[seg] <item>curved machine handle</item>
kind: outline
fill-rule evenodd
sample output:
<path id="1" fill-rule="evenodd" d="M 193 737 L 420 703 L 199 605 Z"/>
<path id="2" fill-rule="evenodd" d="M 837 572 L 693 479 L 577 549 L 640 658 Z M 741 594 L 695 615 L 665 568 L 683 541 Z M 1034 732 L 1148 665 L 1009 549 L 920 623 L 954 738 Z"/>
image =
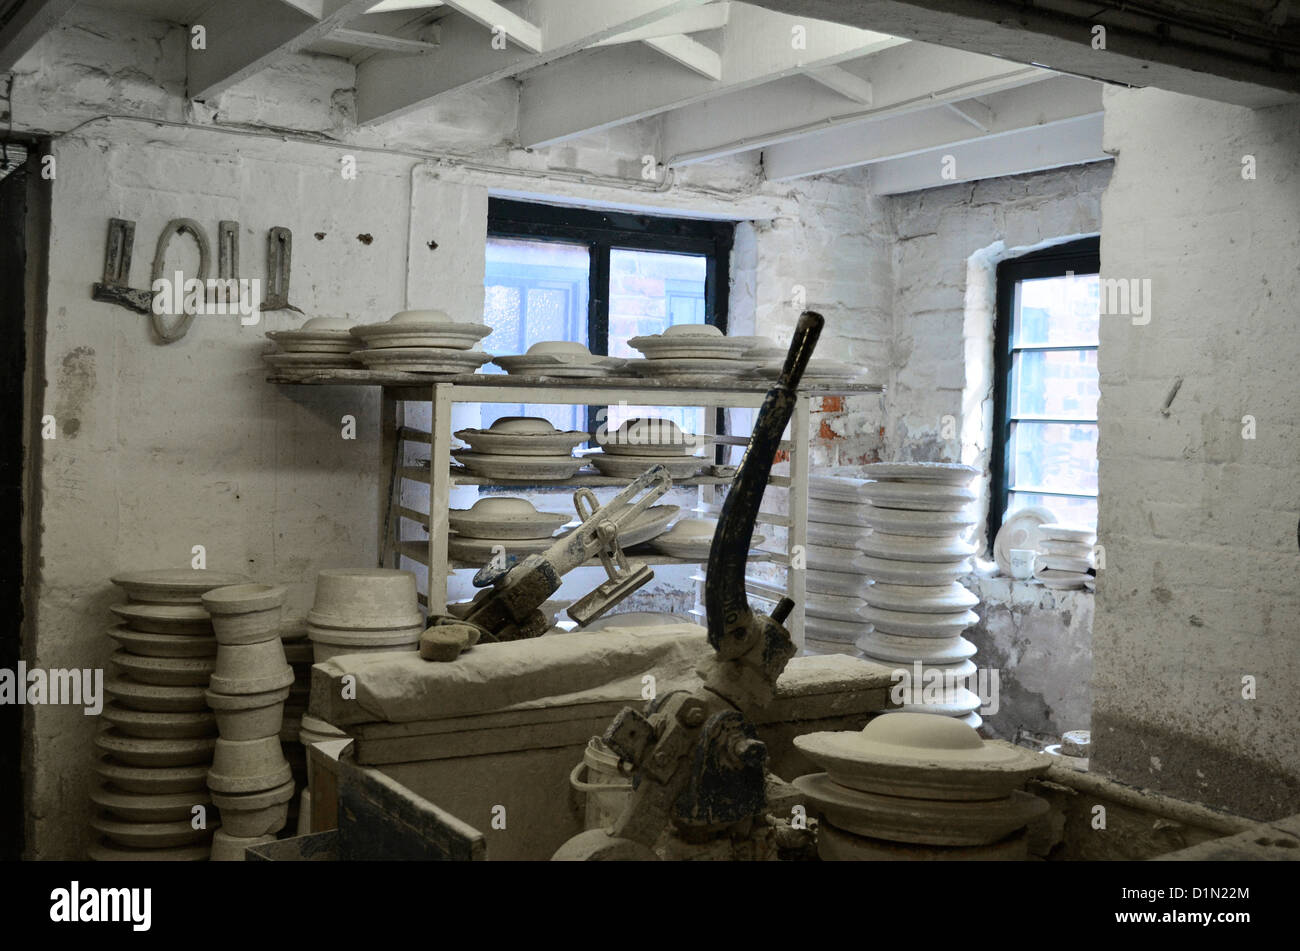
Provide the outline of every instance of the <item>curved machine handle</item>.
<path id="1" fill-rule="evenodd" d="M 822 315 L 807 310 L 801 314 L 778 383 L 768 393 L 758 415 L 748 447 L 722 509 L 710 550 L 705 591 L 709 643 L 724 661 L 739 656 L 752 646 L 760 631 L 745 590 L 745 573 L 751 538 L 777 450 L 798 400 L 797 388 L 825 324 Z M 794 606 L 790 599 L 783 599 L 771 617 L 781 624 Z"/>

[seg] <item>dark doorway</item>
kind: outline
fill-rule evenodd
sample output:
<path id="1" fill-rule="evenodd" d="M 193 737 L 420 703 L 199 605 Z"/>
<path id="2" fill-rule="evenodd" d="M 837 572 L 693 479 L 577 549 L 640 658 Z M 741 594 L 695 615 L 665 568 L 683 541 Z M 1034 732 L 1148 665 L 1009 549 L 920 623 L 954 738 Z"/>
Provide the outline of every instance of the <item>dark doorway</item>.
<path id="1" fill-rule="evenodd" d="M 27 313 L 30 300 L 28 239 L 31 174 L 25 146 L 13 144 L 0 147 L 0 234 L 0 337 L 0 402 L 7 410 L 0 414 L 0 616 L 0 669 L 16 672 L 23 650 L 25 536 L 24 523 L 24 440 L 30 418 L 27 412 L 25 370 L 29 346 Z M 0 704 L 0 860 L 20 859 L 24 846 L 24 819 L 22 774 L 24 705 Z"/>

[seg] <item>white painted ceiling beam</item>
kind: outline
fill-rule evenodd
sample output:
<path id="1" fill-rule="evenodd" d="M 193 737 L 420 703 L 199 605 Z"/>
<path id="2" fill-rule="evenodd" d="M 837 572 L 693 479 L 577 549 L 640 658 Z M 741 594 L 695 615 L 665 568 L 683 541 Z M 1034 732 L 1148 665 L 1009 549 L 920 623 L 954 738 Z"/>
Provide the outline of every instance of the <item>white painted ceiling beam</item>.
<path id="1" fill-rule="evenodd" d="M 826 66 L 807 70 L 805 76 L 851 100 L 864 105 L 870 105 L 873 100 L 873 88 L 869 80 L 864 79 L 838 66 Z"/>
<path id="2" fill-rule="evenodd" d="M 522 146 L 532 147 L 546 145 L 687 106 L 732 90 L 744 89 L 817 67 L 828 66 L 901 44 L 897 38 L 799 17 L 785 16 L 744 4 L 733 4 L 721 42 L 721 80 L 714 80 L 681 69 L 644 50 L 633 47 L 596 49 L 562 63 L 553 63 L 524 78 L 520 94 L 519 135 Z"/>
<path id="3" fill-rule="evenodd" d="M 448 16 L 439 21 L 442 33 L 440 53 L 430 60 L 381 53 L 366 60 L 357 67 L 357 121 L 365 125 L 404 115 L 450 92 L 502 80 L 569 55 L 604 40 L 704 4 L 705 0 L 535 0 L 529 6 L 529 19 L 542 26 L 542 52 L 531 52 L 514 47 L 499 50 L 491 48 L 491 33 L 463 16 Z M 588 76 L 584 84 L 588 89 L 600 79 Z M 652 57 L 661 58 L 660 54 L 647 51 Z"/>
<path id="4" fill-rule="evenodd" d="M 373 32 L 350 29 L 338 29 L 330 34 L 329 39 L 340 41 L 368 48 L 408 54 L 422 54 L 434 52 L 440 48 L 438 43 L 412 39 Z"/>
<path id="5" fill-rule="evenodd" d="M 820 84 L 801 77 L 725 95 L 672 112 L 664 118 L 663 143 L 666 164 L 677 167 L 765 147 L 841 125 L 926 109 L 943 103 L 987 95 L 1018 86 L 1041 82 L 1053 76 L 1050 71 L 928 44 L 909 43 L 843 65 L 846 70 L 871 83 L 873 97 L 870 106 L 856 105 Z"/>
<path id="6" fill-rule="evenodd" d="M 469 18 L 491 31 L 503 31 L 508 39 L 529 52 L 536 53 L 543 49 L 542 28 L 518 15 L 493 0 L 443 0 L 444 4 Z"/>
<path id="7" fill-rule="evenodd" d="M 432 9 L 443 5 L 443 0 L 380 0 L 367 10 L 367 13 L 377 14 L 391 12 L 401 12 L 425 9 Z"/>
<path id="8" fill-rule="evenodd" d="M 318 0 L 321 16 L 317 16 L 276 0 L 223 0 L 206 9 L 194 25 L 204 27 L 205 49 L 195 49 L 187 42 L 187 86 L 190 99 L 206 100 L 271 65 L 284 56 L 311 45 L 365 13 L 375 0 Z"/>
<path id="9" fill-rule="evenodd" d="M 719 54 L 709 47 L 685 35 L 676 35 L 643 40 L 645 45 L 709 80 L 720 80 L 722 76 L 722 63 Z"/>
<path id="10" fill-rule="evenodd" d="M 875 194 L 888 195 L 953 184 L 1108 160 L 1113 158 L 1102 150 L 1103 116 L 1092 115 L 1083 118 L 1025 129 L 1013 134 L 979 140 L 870 165 L 870 189 Z M 952 177 L 944 179 L 945 156 L 951 156 Z"/>
<path id="11" fill-rule="evenodd" d="M 729 20 L 730 3 L 723 0 L 666 17 L 659 21 L 609 38 L 592 45 L 597 46 L 616 45 L 664 37 L 688 34 L 723 28 Z"/>
<path id="12" fill-rule="evenodd" d="M 1012 4 L 1006 0 L 749 0 L 763 7 L 882 31 L 895 35 L 1004 57 L 1016 62 L 1044 64 L 1060 72 L 1141 87 L 1152 86 L 1193 96 L 1258 108 L 1300 100 L 1300 55 L 1288 41 L 1285 30 L 1265 23 L 1261 6 L 1271 6 L 1278 14 L 1297 7 L 1294 0 L 1242 3 L 1213 0 L 1180 4 L 1185 14 L 1172 18 L 1158 8 L 1174 4 L 1099 3 L 1094 0 L 1037 0 Z M 1222 16 L 1236 13 L 1237 29 L 1226 29 L 1202 8 L 1218 7 Z M 1105 49 L 1095 46 L 1095 27 L 1105 26 Z"/>
<path id="13" fill-rule="evenodd" d="M 846 168 L 907 158 L 937 149 L 950 151 L 964 144 L 1013 136 L 1027 130 L 1052 128 L 1102 116 L 1101 84 L 1087 80 L 1058 76 L 1033 85 L 1005 91 L 985 99 L 988 128 L 982 132 L 954 110 L 942 105 L 921 112 L 846 125 L 771 146 L 763 152 L 764 175 L 770 180 L 787 180 Z M 934 173 L 937 178 L 939 165 L 936 159 Z"/>
<path id="14" fill-rule="evenodd" d="M 57 27 L 61 18 L 74 4 L 76 0 L 25 0 L 11 15 L 0 31 L 0 72 L 11 71 L 20 58 L 34 46 L 43 35 Z"/>
<path id="15" fill-rule="evenodd" d="M 992 110 L 985 104 L 974 98 L 960 102 L 951 102 L 946 104 L 947 108 L 982 132 L 988 132 L 992 129 L 994 117 Z"/>

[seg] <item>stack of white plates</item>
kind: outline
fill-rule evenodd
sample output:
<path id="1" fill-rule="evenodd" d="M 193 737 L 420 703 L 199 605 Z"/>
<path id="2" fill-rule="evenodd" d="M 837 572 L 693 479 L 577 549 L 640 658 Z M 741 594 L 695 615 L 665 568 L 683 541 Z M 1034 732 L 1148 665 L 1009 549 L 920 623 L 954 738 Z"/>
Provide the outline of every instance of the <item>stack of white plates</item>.
<path id="1" fill-rule="evenodd" d="M 494 422 L 488 430 L 470 429 L 458 431 L 455 437 L 469 444 L 470 449 L 453 452 L 454 458 L 473 473 L 496 479 L 546 481 L 569 479 L 582 467 L 584 460 L 572 455 L 572 449 L 590 438 L 586 432 L 557 430 L 547 419 L 532 417 L 502 417 Z"/>
<path id="2" fill-rule="evenodd" d="M 655 465 L 663 465 L 674 480 L 696 476 L 707 460 L 693 454 L 707 443 L 702 437 L 684 433 L 673 420 L 654 417 L 641 417 L 627 420 L 613 434 L 597 433 L 597 441 L 603 452 L 587 457 L 603 475 L 628 480 L 634 479 Z"/>
<path id="3" fill-rule="evenodd" d="M 531 554 L 544 552 L 560 539 L 566 537 L 571 528 L 558 534 L 488 538 L 471 536 L 472 531 L 486 532 L 484 521 L 470 526 L 464 518 L 466 511 L 452 513 L 450 524 L 453 530 L 448 537 L 448 554 L 450 558 L 479 566 L 489 563 L 495 555 L 504 552 L 508 564 L 512 564 Z M 626 548 L 649 541 L 665 532 L 671 523 L 681 512 L 678 505 L 654 505 L 632 517 L 626 513 L 615 521 L 618 526 L 618 545 Z M 537 512 L 536 516 L 567 521 L 563 516 Z M 485 501 L 525 501 L 514 499 L 481 500 L 470 512 L 474 511 Z M 546 530 L 540 520 L 533 523 L 536 528 L 531 531 Z M 503 524 L 505 519 L 498 519 L 497 524 Z"/>
<path id="4" fill-rule="evenodd" d="M 481 497 L 470 509 L 449 511 L 448 553 L 452 558 L 480 564 L 486 564 L 498 548 L 517 553 L 543 551 L 555 542 L 554 533 L 570 520 L 570 515 L 538 511 L 527 499 L 505 497 Z"/>
<path id="5" fill-rule="evenodd" d="M 1089 570 L 1095 568 L 1093 549 L 1097 537 L 1091 529 L 1057 523 L 1041 525 L 1038 534 L 1039 542 L 1034 569 L 1035 578 L 1048 587 L 1058 589 L 1075 589 L 1083 587 L 1092 580 Z"/>
<path id="6" fill-rule="evenodd" d="M 978 471 L 968 466 L 944 463 L 878 463 L 864 468 L 870 478 L 861 491 L 867 502 L 860 514 L 872 531 L 864 545 L 868 573 L 874 583 L 864 596 L 867 604 L 861 615 L 875 627 L 861 646 L 870 659 L 908 671 L 904 684 L 912 689 L 902 710 L 960 717 L 974 727 L 982 722 L 976 711 L 981 699 L 964 685 L 977 670 L 971 659 L 976 647 L 960 635 L 979 618 L 972 609 L 979 599 L 956 580 L 971 570 L 970 557 L 977 549 L 964 538 L 974 522 L 966 508 L 976 497 L 968 484 Z M 924 691 L 927 683 L 942 688 Z"/>
<path id="7" fill-rule="evenodd" d="M 801 378 L 801 385 L 834 385 L 844 383 L 867 383 L 872 382 L 868 368 L 858 365 L 830 359 L 814 357 L 809 361 Z M 780 374 L 784 365 L 784 354 L 766 359 L 754 372 L 756 376 L 768 379 L 776 379 Z"/>
<path id="8" fill-rule="evenodd" d="M 323 369 L 358 368 L 353 353 L 363 345 L 350 332 L 351 324 L 344 319 L 316 317 L 309 319 L 297 330 L 268 332 L 265 336 L 275 343 L 277 350 L 263 355 L 265 362 L 277 368 Z"/>
<path id="9" fill-rule="evenodd" d="M 628 360 L 592 354 L 584 344 L 570 341 L 543 341 L 531 345 L 526 354 L 518 355 L 497 356 L 491 361 L 511 375 L 562 378 L 594 378 L 615 374 L 626 366 Z"/>
<path id="10" fill-rule="evenodd" d="M 655 551 L 674 557 L 704 562 L 708 560 L 717 524 L 717 519 L 692 519 L 680 519 L 666 532 L 656 537 L 650 544 Z M 757 548 L 765 539 L 763 535 L 753 534 L 750 548 Z"/>
<path id="11" fill-rule="evenodd" d="M 840 653 L 863 658 L 862 644 L 874 629 L 862 614 L 866 607 L 865 594 L 871 582 L 865 571 L 866 564 L 863 549 L 870 531 L 860 517 L 865 504 L 862 492 L 866 484 L 865 480 L 831 476 L 810 478 L 806 557 L 805 648 L 816 653 Z"/>
<path id="12" fill-rule="evenodd" d="M 492 359 L 491 355 L 471 349 L 477 342 L 491 333 L 491 328 L 482 324 L 453 322 L 446 313 L 438 310 L 409 310 L 399 312 L 385 322 L 352 327 L 350 333 L 365 343 L 366 349 L 356 352 L 356 358 L 369 369 L 402 371 L 425 374 L 435 378 L 475 373 L 482 364 Z"/>
<path id="13" fill-rule="evenodd" d="M 705 324 L 683 324 L 668 327 L 662 334 L 633 337 L 628 344 L 645 355 L 646 360 L 633 362 L 628 366 L 641 376 L 683 383 L 716 383 L 719 378 L 737 377 L 755 370 L 758 365 L 756 361 L 745 359 L 744 352 L 752 347 L 752 338 L 733 338 L 725 336 L 718 327 Z"/>
<path id="14" fill-rule="evenodd" d="M 799 777 L 793 783 L 820 815 L 819 854 L 823 860 L 940 860 L 1027 859 L 1026 825 L 1047 812 L 1047 803 L 1020 790 L 1027 780 L 1050 769 L 1050 758 L 1009 744 L 984 742 L 975 730 L 959 722 L 911 713 L 891 713 L 872 719 L 862 731 L 822 732 L 795 737 L 795 748 L 825 771 Z"/>

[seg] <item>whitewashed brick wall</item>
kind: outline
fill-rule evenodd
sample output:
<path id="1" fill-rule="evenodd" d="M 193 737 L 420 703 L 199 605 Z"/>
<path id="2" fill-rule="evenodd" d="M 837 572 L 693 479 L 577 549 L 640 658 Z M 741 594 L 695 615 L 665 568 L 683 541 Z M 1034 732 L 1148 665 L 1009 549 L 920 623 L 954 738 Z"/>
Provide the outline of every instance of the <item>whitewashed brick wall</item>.
<path id="1" fill-rule="evenodd" d="M 1300 555 L 1297 551 L 1297 514 L 1300 509 L 1300 404 L 1295 376 L 1300 360 L 1300 107 L 1252 111 L 1161 92 L 1107 90 L 1106 147 L 1117 154 L 1115 172 L 1103 203 L 1102 276 L 1152 281 L 1152 313 L 1143 327 L 1120 315 L 1103 319 L 1101 341 L 1100 532 L 1109 563 L 1099 580 L 1094 638 L 1094 763 L 1119 779 L 1264 819 L 1293 814 L 1300 802 L 1300 741 L 1296 729 L 1295 685 L 1300 679 Z M 1243 179 L 1243 158 L 1254 156 L 1257 178 Z M 1244 416 L 1255 418 L 1256 439 L 1242 438 Z M 1184 381 L 1167 414 L 1160 412 L 1177 379 Z M 1255 699 L 1243 698 L 1244 677 L 1256 678 Z"/>

